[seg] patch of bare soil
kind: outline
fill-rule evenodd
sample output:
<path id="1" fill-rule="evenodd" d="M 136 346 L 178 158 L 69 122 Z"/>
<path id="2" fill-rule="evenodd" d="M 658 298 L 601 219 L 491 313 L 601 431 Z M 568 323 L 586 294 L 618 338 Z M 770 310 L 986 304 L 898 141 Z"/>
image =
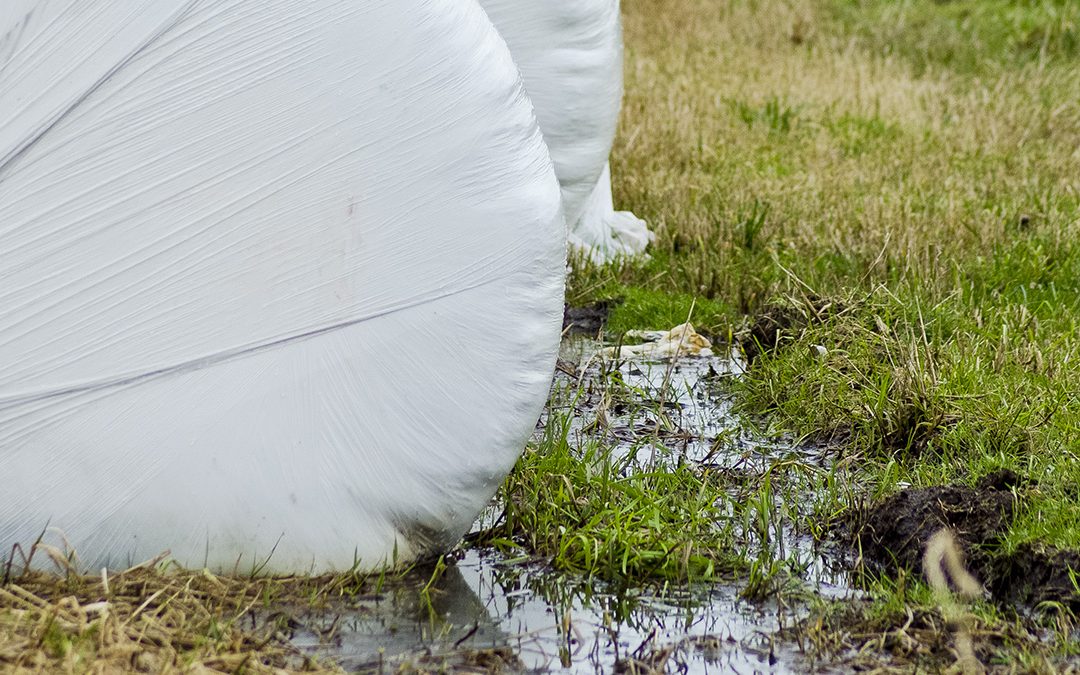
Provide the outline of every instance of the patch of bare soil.
<path id="1" fill-rule="evenodd" d="M 785 337 L 791 337 L 807 324 L 807 316 L 793 307 L 782 305 L 770 305 L 760 313 L 739 341 L 748 363 L 751 363 L 761 355 L 775 350 Z"/>
<path id="2" fill-rule="evenodd" d="M 574 334 L 596 336 L 605 327 L 612 308 L 619 304 L 619 300 L 602 300 L 579 308 L 564 304 L 563 330 L 569 334 Z"/>
<path id="3" fill-rule="evenodd" d="M 927 543 L 933 534 L 943 528 L 952 528 L 963 551 L 968 567 L 982 582 L 995 600 L 1003 603 L 1030 606 L 1046 601 L 1058 602 L 1080 612 L 1080 596 L 1073 582 L 1074 575 L 1080 571 L 1080 552 L 1030 545 L 1023 546 L 1011 553 L 1002 551 L 1001 540 L 1012 518 L 1025 481 L 1010 471 L 999 471 L 984 477 L 975 487 L 952 485 L 902 490 L 854 515 L 848 525 L 848 537 L 865 562 L 894 575 L 902 570 L 923 575 L 922 563 Z"/>
<path id="4" fill-rule="evenodd" d="M 893 573 L 901 569 L 923 573 L 922 560 L 928 540 L 937 531 L 946 527 L 952 529 L 965 550 L 969 565 L 976 574 L 982 575 L 989 568 L 992 552 L 1013 514 L 1015 506 L 1014 493 L 997 476 L 991 476 L 974 488 L 960 485 L 940 486 L 903 490 L 871 506 L 859 515 L 857 525 L 853 530 L 854 539 L 865 560 Z"/>
<path id="5" fill-rule="evenodd" d="M 1033 605 L 1045 602 L 1062 602 L 1076 614 L 1080 614 L 1080 592 L 1076 589 L 1080 580 L 1080 552 L 1030 544 L 1024 544 L 1011 554 L 996 561 L 990 581 L 991 589 L 995 596 L 1007 601 Z"/>
<path id="6" fill-rule="evenodd" d="M 815 323 L 821 323 L 829 317 L 842 313 L 845 309 L 844 305 L 837 301 L 813 297 L 808 297 L 786 303 L 775 303 L 767 305 L 749 326 L 736 337 L 749 365 L 761 355 L 777 350 L 795 337 L 806 327 Z"/>

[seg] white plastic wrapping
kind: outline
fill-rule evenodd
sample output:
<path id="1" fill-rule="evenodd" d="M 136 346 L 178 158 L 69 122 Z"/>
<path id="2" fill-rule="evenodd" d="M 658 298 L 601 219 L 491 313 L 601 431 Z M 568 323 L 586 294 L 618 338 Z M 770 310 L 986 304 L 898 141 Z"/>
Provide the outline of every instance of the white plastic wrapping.
<path id="1" fill-rule="evenodd" d="M 123 566 L 169 550 L 183 565 L 230 569 L 268 562 L 267 571 L 322 570 L 403 560 L 453 543 L 463 534 L 517 457 L 543 405 L 558 344 L 565 248 L 558 184 L 511 55 L 478 5 L 458 0 L 145 0 L 5 0 L 0 6 L 0 410 L 0 550 L 32 544 L 47 525 L 62 530 L 86 566 Z"/>
<path id="2" fill-rule="evenodd" d="M 607 159 L 613 143 L 622 100 L 622 42 L 619 0 L 480 0 L 507 43 L 520 68 L 555 165 L 561 186 L 571 244 L 586 251 L 593 259 L 602 260 L 641 252 L 653 238 L 645 223 L 631 213 L 613 211 Z"/>

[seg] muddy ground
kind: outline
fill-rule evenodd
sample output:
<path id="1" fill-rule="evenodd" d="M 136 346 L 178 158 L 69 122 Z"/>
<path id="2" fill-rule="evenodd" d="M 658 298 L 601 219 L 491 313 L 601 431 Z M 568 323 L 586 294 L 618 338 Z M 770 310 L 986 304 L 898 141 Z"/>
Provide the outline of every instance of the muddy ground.
<path id="1" fill-rule="evenodd" d="M 758 673 L 944 670 L 956 662 L 956 628 L 934 605 L 881 611 L 867 592 L 867 572 L 920 577 L 925 544 L 935 531 L 946 526 L 955 532 L 969 567 L 986 586 L 989 600 L 1016 614 L 1016 621 L 976 631 L 975 654 L 993 670 L 1028 672 L 1001 659 L 1019 643 L 1037 651 L 1051 638 L 1038 603 L 1053 602 L 1073 613 L 1080 610 L 1070 569 L 1080 570 L 1078 552 L 1026 547 L 1007 552 L 999 540 L 1031 481 L 1007 472 L 986 476 L 975 484 L 902 489 L 877 503 L 859 505 L 839 516 L 823 541 L 813 539 L 799 519 L 812 518 L 813 495 L 779 485 L 801 474 L 792 467 L 824 472 L 843 454 L 841 448 L 770 434 L 735 413 L 731 382 L 746 368 L 739 355 L 618 363 L 619 378 L 641 400 L 607 401 L 603 429 L 586 424 L 604 399 L 603 388 L 588 386 L 604 370 L 593 356 L 600 344 L 575 338 L 564 346 L 552 393 L 583 385 L 585 394 L 574 397 L 576 433 L 599 433 L 631 472 L 635 466 L 657 468 L 656 462 L 688 462 L 738 499 L 752 499 L 762 478 L 769 475 L 790 505 L 770 526 L 769 536 L 785 566 L 779 584 L 750 594 L 745 577 L 694 584 L 610 584 L 555 570 L 548 560 L 525 553 L 513 554 L 467 543 L 440 567 L 419 567 L 407 573 L 358 580 L 347 592 L 325 593 L 309 580 L 269 605 L 255 601 L 263 592 L 247 584 L 235 603 L 240 608 L 235 645 L 255 644 L 275 650 L 266 667 L 339 667 L 351 672 L 605 672 Z M 79 607 L 99 601 L 101 580 L 58 580 L 55 588 L 34 576 L 32 589 L 45 622 L 50 606 Z M 642 411 L 659 399 L 674 427 L 657 435 L 655 426 L 642 427 Z M 589 335 L 602 326 L 607 307 L 566 314 Z M 138 611 L 159 617 L 152 576 L 140 581 L 149 602 Z M 497 502 L 475 524 L 477 533 L 489 527 L 501 511 Z M 1080 668 L 1080 662 L 1053 655 L 1050 672 Z M 122 654 L 155 648 L 133 633 Z M 35 664 L 65 667 L 38 644 Z M 21 657 L 0 643 L 0 668 Z M 747 532 L 745 556 L 757 556 L 761 545 Z M 211 589 L 222 582 L 195 575 L 196 586 Z M 161 581 L 170 587 L 191 586 L 168 574 Z M 146 661 L 133 657 L 125 662 L 135 670 Z M 131 607 L 144 603 L 133 586 Z M 174 647 L 163 658 L 180 664 Z"/>
<path id="2" fill-rule="evenodd" d="M 969 569 L 984 583 L 991 598 L 1004 606 L 1015 606 L 1027 612 L 1044 602 L 1058 603 L 1074 612 L 1080 612 L 1080 592 L 1069 570 L 1080 571 L 1080 552 L 1026 544 L 1013 551 L 1004 550 L 1002 540 L 1024 491 L 1031 488 L 1031 482 L 1009 471 L 1000 471 L 984 477 L 973 487 L 957 485 L 905 489 L 877 503 L 849 515 L 846 531 L 840 534 L 875 568 L 893 575 L 906 571 L 924 575 L 923 558 L 929 538 L 941 528 L 951 528 L 961 546 Z"/>

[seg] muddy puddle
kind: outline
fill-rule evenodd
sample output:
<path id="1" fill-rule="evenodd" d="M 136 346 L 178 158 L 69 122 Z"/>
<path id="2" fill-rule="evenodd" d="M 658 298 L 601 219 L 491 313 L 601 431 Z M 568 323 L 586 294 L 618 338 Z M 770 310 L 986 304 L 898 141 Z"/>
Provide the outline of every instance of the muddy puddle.
<path id="1" fill-rule="evenodd" d="M 422 576 L 397 580 L 381 593 L 357 600 L 339 616 L 300 616 L 292 619 L 293 643 L 308 653 L 332 660 L 351 671 L 397 672 L 401 667 L 472 668 L 484 671 L 496 663 L 505 671 L 587 673 L 660 668 L 690 672 L 792 672 L 800 670 L 798 653 L 775 644 L 773 636 L 789 618 L 780 607 L 743 603 L 735 586 L 714 586 L 668 590 L 585 588 L 583 581 L 554 573 L 540 561 L 508 560 L 489 550 L 470 550 L 445 571 L 426 596 L 416 592 L 427 580 Z"/>
<path id="2" fill-rule="evenodd" d="M 379 590 L 328 610 L 290 616 L 287 623 L 292 643 L 308 654 L 337 662 L 351 672 L 396 672 L 400 669 L 572 673 L 619 672 L 762 673 L 804 672 L 813 667 L 791 643 L 776 639 L 780 630 L 804 617 L 809 596 L 834 598 L 858 595 L 841 568 L 805 534 L 781 519 L 771 524 L 768 537 L 746 533 L 747 555 L 768 545 L 796 572 L 800 587 L 799 600 L 746 601 L 740 583 L 619 588 L 556 572 L 541 559 L 510 557 L 487 548 L 466 548 L 457 552 L 444 570 L 425 569 L 385 581 Z M 740 375 L 743 365 L 735 355 L 648 362 L 603 363 L 591 356 L 599 346 L 584 339 L 565 344 L 548 411 L 538 427 L 539 435 L 557 405 L 573 409 L 573 435 L 600 435 L 627 472 L 686 462 L 731 479 L 724 482 L 733 490 L 784 462 L 822 468 L 827 461 L 816 449 L 762 433 L 735 414 L 723 380 Z M 477 521 L 476 530 L 486 528 L 501 510 L 495 505 Z M 611 397 L 611 382 L 629 395 Z M 589 386 L 603 379 L 605 386 Z"/>

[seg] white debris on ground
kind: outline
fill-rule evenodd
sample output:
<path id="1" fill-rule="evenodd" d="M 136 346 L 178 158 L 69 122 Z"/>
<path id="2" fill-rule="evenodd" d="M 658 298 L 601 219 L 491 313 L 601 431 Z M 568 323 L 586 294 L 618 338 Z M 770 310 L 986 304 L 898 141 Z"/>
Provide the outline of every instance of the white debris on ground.
<path id="1" fill-rule="evenodd" d="M 625 337 L 646 340 L 643 344 L 607 348 L 600 351 L 599 355 L 603 358 L 640 359 L 660 359 L 682 357 L 707 357 L 713 355 L 711 342 L 696 332 L 692 324 L 685 323 L 666 331 L 628 331 Z"/>

